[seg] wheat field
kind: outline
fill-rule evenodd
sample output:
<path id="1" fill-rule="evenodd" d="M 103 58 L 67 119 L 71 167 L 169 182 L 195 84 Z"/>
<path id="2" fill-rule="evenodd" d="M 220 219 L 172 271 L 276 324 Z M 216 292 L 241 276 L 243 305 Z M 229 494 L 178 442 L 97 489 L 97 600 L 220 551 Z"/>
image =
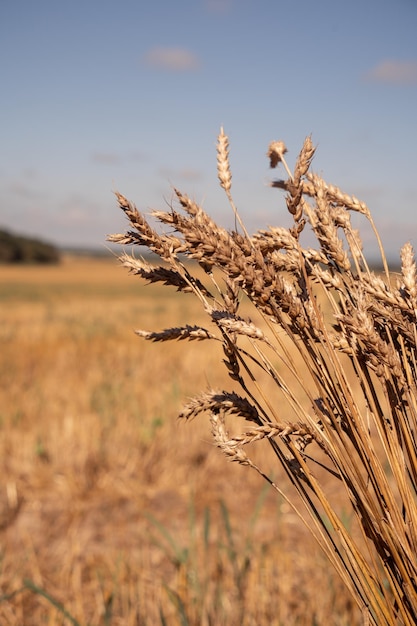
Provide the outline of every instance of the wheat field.
<path id="1" fill-rule="evenodd" d="M 306 528 L 283 499 L 262 483 L 261 477 L 227 461 L 212 441 L 208 420 L 195 418 L 189 425 L 177 419 L 185 400 L 194 396 L 197 390 L 230 388 L 230 380 L 221 364 L 222 347 L 189 343 L 184 351 L 181 341 L 153 345 L 134 335 L 135 329 L 202 324 L 205 314 L 194 298 L 159 285 L 145 285 L 135 276 L 126 274 L 115 257 L 97 259 L 66 257 L 60 265 L 49 267 L 0 267 L 0 546 L 0 623 L 14 626 L 47 624 L 112 625 L 267 625 L 361 624 L 361 616 L 349 593 Z M 258 451 L 276 481 L 291 495 L 293 489 L 265 446 Z M 340 514 L 349 528 L 351 520 L 340 496 Z"/>

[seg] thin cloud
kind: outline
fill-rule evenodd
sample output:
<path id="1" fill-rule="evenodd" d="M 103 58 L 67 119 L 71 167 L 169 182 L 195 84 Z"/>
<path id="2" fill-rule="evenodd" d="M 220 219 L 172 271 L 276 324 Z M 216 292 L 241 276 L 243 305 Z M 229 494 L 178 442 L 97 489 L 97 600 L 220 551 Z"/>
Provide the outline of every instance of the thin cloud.
<path id="1" fill-rule="evenodd" d="M 144 58 L 145 63 L 150 67 L 175 72 L 180 72 L 193 71 L 199 68 L 200 64 L 198 57 L 187 49 L 180 48 L 156 47 L 149 50 L 146 54 Z"/>
<path id="2" fill-rule="evenodd" d="M 146 159 L 145 154 L 135 151 L 130 153 L 123 155 L 111 152 L 94 152 L 91 156 L 92 162 L 103 165 L 118 165 L 131 162 L 142 162 Z"/>
<path id="3" fill-rule="evenodd" d="M 142 162 L 146 161 L 147 157 L 144 152 L 133 151 L 127 155 L 127 159 L 130 161 L 135 162 Z"/>
<path id="4" fill-rule="evenodd" d="M 417 85 L 417 61 L 403 61 L 388 59 L 383 61 L 370 70 L 365 76 L 365 79 L 370 82 L 398 85 Z"/>
<path id="5" fill-rule="evenodd" d="M 111 165 L 120 163 L 120 158 L 117 154 L 111 153 L 99 152 L 97 152 L 92 155 L 92 160 L 97 163 L 108 165 Z"/>
<path id="6" fill-rule="evenodd" d="M 39 196 L 39 192 L 35 192 L 32 188 L 21 182 L 13 181 L 6 186 L 6 190 L 10 193 L 14 195 L 26 198 L 32 199 Z"/>
<path id="7" fill-rule="evenodd" d="M 196 169 L 190 168 L 184 168 L 176 170 L 167 168 L 161 168 L 159 171 L 159 175 L 165 179 L 172 180 L 174 181 L 179 178 L 190 182 L 202 180 L 203 176 L 202 171 Z"/>
<path id="8" fill-rule="evenodd" d="M 230 10 L 232 5 L 232 0 L 205 0 L 205 6 L 208 11 L 216 13 L 224 13 Z"/>

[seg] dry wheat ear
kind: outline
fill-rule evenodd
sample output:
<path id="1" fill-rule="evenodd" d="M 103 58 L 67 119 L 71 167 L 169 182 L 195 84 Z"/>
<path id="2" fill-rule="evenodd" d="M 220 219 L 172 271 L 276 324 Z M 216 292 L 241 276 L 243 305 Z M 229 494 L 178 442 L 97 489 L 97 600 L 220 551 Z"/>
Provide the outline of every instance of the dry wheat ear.
<path id="1" fill-rule="evenodd" d="M 158 282 L 197 297 L 207 316 L 207 328 L 193 323 L 158 331 L 137 331 L 145 340 L 216 342 L 220 358 L 230 378 L 230 390 L 208 389 L 187 403 L 180 414 L 183 419 L 208 414 L 215 443 L 229 459 L 255 470 L 275 488 L 308 526 L 358 603 L 366 624 L 417 624 L 417 467 L 416 438 L 417 426 L 416 361 L 417 272 L 413 249 L 408 243 L 401 249 L 401 270 L 396 276 L 390 271 L 384 250 L 367 205 L 310 171 L 315 148 L 307 137 L 291 171 L 285 159 L 286 147 L 282 141 L 271 142 L 267 154 L 272 168 L 281 167 L 286 177 L 272 181 L 270 186 L 283 191 L 292 222 L 289 227 L 270 227 L 248 235 L 233 200 L 228 138 L 222 128 L 217 145 L 218 177 L 235 217 L 236 230 L 228 230 L 215 223 L 199 204 L 174 188 L 174 206 L 166 211 L 153 211 L 152 218 L 163 225 L 159 233 L 136 207 L 118 192 L 116 197 L 130 224 L 127 233 L 111 235 L 109 241 L 124 245 L 144 246 L 160 258 L 157 264 L 123 253 L 120 260 L 127 269 L 150 283 Z M 373 271 L 364 252 L 359 231 L 352 226 L 352 212 L 371 226 L 380 251 L 382 271 Z M 280 479 L 274 482 L 271 477 L 278 462 Z M 258 454 L 258 446 L 267 446 L 268 453 Z M 315 242 L 306 247 L 304 239 Z"/>

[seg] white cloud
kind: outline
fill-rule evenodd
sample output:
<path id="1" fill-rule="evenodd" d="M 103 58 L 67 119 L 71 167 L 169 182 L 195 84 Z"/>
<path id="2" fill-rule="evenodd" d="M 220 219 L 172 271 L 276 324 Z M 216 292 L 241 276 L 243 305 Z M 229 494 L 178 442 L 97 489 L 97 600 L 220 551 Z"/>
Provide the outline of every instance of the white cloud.
<path id="1" fill-rule="evenodd" d="M 192 71 L 197 69 L 200 65 L 199 58 L 190 51 L 184 48 L 154 47 L 147 52 L 144 58 L 145 63 L 149 66 L 154 68 L 177 72 Z"/>
<path id="2" fill-rule="evenodd" d="M 365 77 L 368 81 L 388 84 L 403 85 L 417 85 L 417 61 L 403 61 L 388 59 L 381 62 L 365 74 Z"/>

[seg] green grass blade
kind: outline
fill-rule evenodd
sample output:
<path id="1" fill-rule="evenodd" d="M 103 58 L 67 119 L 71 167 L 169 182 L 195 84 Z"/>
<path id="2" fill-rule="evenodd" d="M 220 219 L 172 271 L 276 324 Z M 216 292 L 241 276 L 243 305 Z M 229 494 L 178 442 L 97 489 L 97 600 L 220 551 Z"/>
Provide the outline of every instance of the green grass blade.
<path id="1" fill-rule="evenodd" d="M 186 609 L 183 601 L 178 593 L 174 590 L 165 585 L 164 586 L 167 592 L 169 598 L 173 605 L 176 607 L 180 621 L 181 626 L 189 626 L 189 621 L 186 613 Z"/>
<path id="2" fill-rule="evenodd" d="M 237 554 L 234 541 L 232 527 L 231 527 L 229 511 L 224 501 L 222 499 L 220 502 L 221 511 L 227 539 L 227 550 L 230 561 L 234 565 L 236 564 Z"/>
<path id="3" fill-rule="evenodd" d="M 204 523 L 203 530 L 204 546 L 206 551 L 207 551 L 209 547 L 210 531 L 210 525 L 211 519 L 210 514 L 210 510 L 207 506 L 204 511 Z"/>
<path id="4" fill-rule="evenodd" d="M 67 611 L 63 605 L 50 595 L 47 591 L 40 587 L 36 585 L 30 579 L 25 579 L 24 582 L 25 588 L 43 597 L 62 614 L 65 618 L 69 620 L 73 626 L 81 626 L 81 624 Z"/>
<path id="5" fill-rule="evenodd" d="M 189 555 L 189 550 L 178 545 L 178 544 L 173 537 L 166 527 L 150 513 L 144 513 L 147 518 L 159 532 L 162 536 L 167 542 L 171 548 L 174 555 L 174 560 L 177 565 L 183 565 L 187 562 Z"/>

